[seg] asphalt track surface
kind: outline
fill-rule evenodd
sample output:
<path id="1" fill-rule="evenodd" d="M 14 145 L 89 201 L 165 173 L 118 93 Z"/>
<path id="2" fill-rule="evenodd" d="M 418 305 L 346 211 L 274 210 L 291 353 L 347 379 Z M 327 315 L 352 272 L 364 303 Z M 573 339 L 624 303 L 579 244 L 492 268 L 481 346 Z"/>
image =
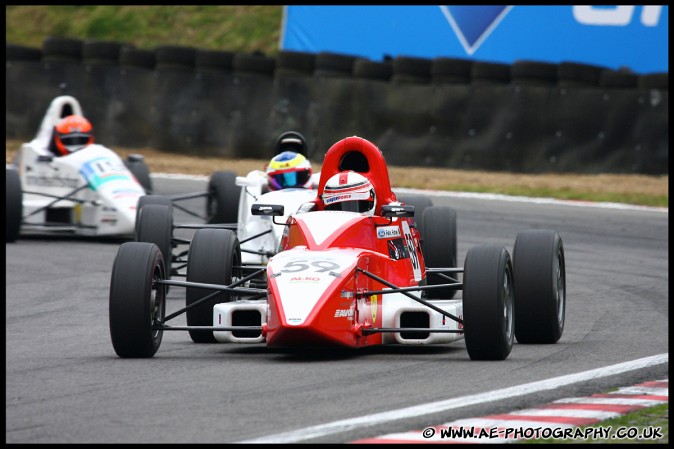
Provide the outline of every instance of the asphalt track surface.
<path id="1" fill-rule="evenodd" d="M 6 247 L 6 443 L 221 443 L 276 440 L 273 436 L 296 430 L 293 442 L 343 443 L 384 434 L 422 428 L 467 417 L 512 411 L 563 397 L 584 395 L 630 384 L 668 377 L 668 362 L 571 383 L 529 394 L 503 398 L 495 393 L 493 401 L 402 417 L 340 430 L 339 425 L 323 435 L 302 437 L 302 429 L 408 408 L 463 397 L 491 392 L 668 353 L 668 211 L 631 209 L 432 195 L 433 204 L 453 206 L 458 214 L 458 260 L 462 266 L 467 249 L 481 243 L 503 245 L 511 252 L 518 230 L 536 228 L 556 229 L 564 240 L 567 280 L 566 326 L 561 340 L 555 345 L 515 345 L 507 361 L 492 362 L 470 361 L 463 342 L 439 346 L 395 346 L 339 351 L 289 351 L 268 349 L 263 345 L 193 344 L 186 332 L 165 332 L 161 346 L 153 359 L 118 359 L 111 345 L 108 318 L 108 294 L 112 264 L 121 241 L 62 237 L 26 237 Z M 158 193 L 172 194 L 204 190 L 204 181 L 153 179 Z M 184 288 L 172 287 L 167 300 L 168 313 L 184 306 Z M 196 222 L 194 218 L 176 210 L 176 223 Z M 201 212 L 205 200 L 197 198 L 184 205 Z"/>

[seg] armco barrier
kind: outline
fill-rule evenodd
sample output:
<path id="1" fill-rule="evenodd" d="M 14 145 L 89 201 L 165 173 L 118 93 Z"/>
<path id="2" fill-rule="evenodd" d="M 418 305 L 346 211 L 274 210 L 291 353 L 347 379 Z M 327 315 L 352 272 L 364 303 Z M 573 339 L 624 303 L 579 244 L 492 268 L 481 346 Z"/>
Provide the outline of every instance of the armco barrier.
<path id="1" fill-rule="evenodd" d="M 275 138 L 287 129 L 304 133 L 317 159 L 336 141 L 354 134 L 376 142 L 390 164 L 527 172 L 627 173 L 668 174 L 668 73 L 639 75 L 571 62 L 552 64 L 524 60 L 509 66 L 487 62 L 445 58 L 426 60 L 401 56 L 384 62 L 368 62 L 350 55 L 280 53 L 279 57 L 167 46 L 145 51 L 124 44 L 49 38 L 41 50 L 6 44 L 6 138 L 32 139 L 51 100 L 62 93 L 76 96 L 95 127 L 97 141 L 113 147 L 152 147 L 169 152 L 237 158 L 268 158 Z"/>

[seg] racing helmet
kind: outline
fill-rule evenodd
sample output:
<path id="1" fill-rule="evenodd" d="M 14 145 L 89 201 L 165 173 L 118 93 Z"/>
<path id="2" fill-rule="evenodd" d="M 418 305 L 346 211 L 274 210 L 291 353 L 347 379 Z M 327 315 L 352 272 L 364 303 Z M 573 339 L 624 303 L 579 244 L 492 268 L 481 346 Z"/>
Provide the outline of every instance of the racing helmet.
<path id="1" fill-rule="evenodd" d="M 90 122 L 82 116 L 78 115 L 70 115 L 60 120 L 56 125 L 54 129 L 54 143 L 58 151 L 62 155 L 67 155 L 79 150 L 94 142 L 93 133 L 93 128 Z"/>
<path id="2" fill-rule="evenodd" d="M 275 141 L 273 154 L 277 155 L 285 151 L 292 151 L 301 154 L 307 158 L 310 157 L 306 140 L 301 133 L 294 131 L 288 131 L 279 135 Z"/>
<path id="3" fill-rule="evenodd" d="M 270 190 L 279 190 L 289 188 L 312 188 L 312 169 L 310 164 L 306 157 L 301 154 L 291 151 L 285 151 L 273 157 L 267 166 L 266 170 L 268 183 Z"/>
<path id="4" fill-rule="evenodd" d="M 323 202 L 325 210 L 344 211 L 356 212 L 371 216 L 373 215 L 376 207 L 376 197 L 374 188 L 372 184 L 365 176 L 353 171 L 345 171 L 337 174 L 333 176 L 326 182 L 323 193 L 321 198 Z"/>

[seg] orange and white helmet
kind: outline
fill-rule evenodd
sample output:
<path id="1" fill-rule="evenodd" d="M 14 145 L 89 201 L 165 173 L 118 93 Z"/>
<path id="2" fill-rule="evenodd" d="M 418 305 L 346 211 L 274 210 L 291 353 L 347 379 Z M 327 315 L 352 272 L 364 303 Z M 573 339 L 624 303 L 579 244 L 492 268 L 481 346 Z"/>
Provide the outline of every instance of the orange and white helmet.
<path id="1" fill-rule="evenodd" d="M 67 155 L 79 150 L 94 142 L 93 133 L 93 128 L 90 122 L 85 118 L 79 115 L 70 115 L 60 120 L 55 126 L 54 141 L 56 147 L 60 154 Z"/>
<path id="2" fill-rule="evenodd" d="M 339 173 L 333 176 L 326 182 L 323 193 L 321 198 L 323 202 L 325 210 L 345 211 L 356 212 L 371 216 L 373 215 L 376 207 L 376 197 L 374 188 L 371 182 L 365 176 L 353 171 L 348 171 Z"/>

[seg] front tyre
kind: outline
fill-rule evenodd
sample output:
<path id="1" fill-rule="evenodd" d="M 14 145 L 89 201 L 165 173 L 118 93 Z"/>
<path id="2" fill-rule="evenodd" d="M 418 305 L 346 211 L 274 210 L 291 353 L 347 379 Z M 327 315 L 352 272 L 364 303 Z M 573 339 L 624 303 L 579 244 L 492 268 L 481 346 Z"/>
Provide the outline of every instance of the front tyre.
<path id="1" fill-rule="evenodd" d="M 164 331 L 154 328 L 163 324 L 165 313 L 165 287 L 157 282 L 166 278 L 163 258 L 160 250 L 156 245 L 146 242 L 126 242 L 121 245 L 114 260 L 110 286 L 109 307 L 109 319 L 110 331 L 113 347 L 118 356 L 124 358 L 150 358 L 158 351 Z"/>
<path id="2" fill-rule="evenodd" d="M 234 231 L 226 229 L 200 229 L 195 232 L 190 243 L 186 273 L 186 282 L 192 282 L 223 285 L 229 285 L 236 276 L 233 274 L 241 264 L 241 252 L 239 242 Z M 186 312 L 187 326 L 213 326 L 213 307 L 217 304 L 233 300 L 234 295 L 228 292 L 222 292 L 207 300 L 193 306 L 203 298 L 216 292 L 215 291 L 192 287 L 186 287 L 186 306 L 189 307 Z M 200 330 L 189 330 L 190 336 L 195 343 L 217 343 L 212 331 Z"/>
<path id="3" fill-rule="evenodd" d="M 518 343 L 547 344 L 557 343 L 563 332 L 565 320 L 566 296 L 565 258 L 562 239 L 557 232 L 550 230 L 524 230 L 517 234 L 513 251 L 516 312 L 516 324 L 515 333 Z"/>
<path id="4" fill-rule="evenodd" d="M 469 356 L 473 360 L 505 360 L 511 351 L 514 343 L 515 301 L 512 264 L 510 256 L 505 248 L 487 245 L 470 248 L 466 256 L 463 277 L 463 304 L 465 341 Z"/>

